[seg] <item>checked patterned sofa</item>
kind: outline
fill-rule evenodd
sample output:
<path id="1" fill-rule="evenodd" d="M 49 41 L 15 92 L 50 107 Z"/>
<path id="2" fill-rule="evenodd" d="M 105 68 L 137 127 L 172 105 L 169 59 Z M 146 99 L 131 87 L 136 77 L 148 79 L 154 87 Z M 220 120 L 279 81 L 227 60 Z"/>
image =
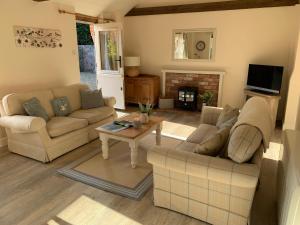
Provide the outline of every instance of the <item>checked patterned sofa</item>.
<path id="1" fill-rule="evenodd" d="M 264 146 L 262 143 L 248 163 L 237 163 L 228 158 L 215 157 L 198 154 L 179 148 L 175 148 L 155 147 L 148 152 L 147 159 L 153 166 L 154 188 L 154 202 L 155 206 L 167 208 L 190 216 L 214 225 L 245 225 L 249 222 L 251 208 L 259 177 Z M 222 110 L 221 108 L 209 107 L 205 107 L 202 113 L 201 124 L 206 124 L 215 125 Z M 187 142 L 185 148 L 190 147 Z M 193 144 L 190 143 L 191 149 Z"/>

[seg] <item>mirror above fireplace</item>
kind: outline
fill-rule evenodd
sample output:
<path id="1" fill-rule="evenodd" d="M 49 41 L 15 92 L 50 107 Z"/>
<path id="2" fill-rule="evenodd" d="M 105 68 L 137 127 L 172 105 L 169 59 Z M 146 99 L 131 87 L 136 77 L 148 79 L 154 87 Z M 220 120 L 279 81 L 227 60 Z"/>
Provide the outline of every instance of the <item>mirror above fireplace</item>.
<path id="1" fill-rule="evenodd" d="M 194 29 L 190 30 L 173 30 L 173 50 L 172 52 L 173 56 L 173 60 L 201 60 L 210 61 L 214 59 L 215 51 L 215 43 L 216 29 Z"/>

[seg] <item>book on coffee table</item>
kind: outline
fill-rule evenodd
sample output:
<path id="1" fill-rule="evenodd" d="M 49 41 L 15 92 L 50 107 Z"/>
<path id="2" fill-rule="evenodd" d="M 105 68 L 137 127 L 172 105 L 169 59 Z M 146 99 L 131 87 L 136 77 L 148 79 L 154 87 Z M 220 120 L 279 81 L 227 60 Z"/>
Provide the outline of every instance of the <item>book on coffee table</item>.
<path id="1" fill-rule="evenodd" d="M 121 120 L 123 121 L 115 121 L 112 123 L 101 126 L 100 128 L 108 131 L 115 132 L 116 132 L 127 129 L 128 128 L 133 126 L 133 123 L 129 121 Z"/>
<path id="2" fill-rule="evenodd" d="M 128 127 L 132 127 L 133 126 L 133 122 L 132 122 L 125 120 L 117 121 L 119 120 L 113 122 L 114 124 L 123 126 Z"/>

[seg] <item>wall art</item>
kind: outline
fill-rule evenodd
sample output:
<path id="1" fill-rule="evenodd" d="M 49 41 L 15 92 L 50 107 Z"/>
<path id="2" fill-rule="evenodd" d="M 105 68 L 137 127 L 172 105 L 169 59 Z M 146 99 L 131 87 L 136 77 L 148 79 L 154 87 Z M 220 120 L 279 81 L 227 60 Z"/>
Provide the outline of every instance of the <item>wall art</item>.
<path id="1" fill-rule="evenodd" d="M 37 28 L 20 26 L 14 26 L 14 30 L 15 42 L 17 47 L 23 47 L 44 48 L 59 48 L 63 47 L 62 40 L 62 35 L 60 30 L 52 29 Z"/>

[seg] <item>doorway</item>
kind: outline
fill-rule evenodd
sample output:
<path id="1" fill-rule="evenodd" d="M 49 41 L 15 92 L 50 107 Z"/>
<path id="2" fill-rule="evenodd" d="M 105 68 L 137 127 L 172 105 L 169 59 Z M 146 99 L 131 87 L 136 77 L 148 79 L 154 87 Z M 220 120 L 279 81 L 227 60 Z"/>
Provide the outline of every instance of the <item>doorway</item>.
<path id="1" fill-rule="evenodd" d="M 95 38 L 94 31 L 94 25 L 85 23 L 77 22 L 76 25 L 77 34 L 78 46 L 79 59 L 80 71 L 80 82 L 86 84 L 93 90 L 97 89 L 96 63 L 95 56 L 95 49 L 94 42 Z"/>

